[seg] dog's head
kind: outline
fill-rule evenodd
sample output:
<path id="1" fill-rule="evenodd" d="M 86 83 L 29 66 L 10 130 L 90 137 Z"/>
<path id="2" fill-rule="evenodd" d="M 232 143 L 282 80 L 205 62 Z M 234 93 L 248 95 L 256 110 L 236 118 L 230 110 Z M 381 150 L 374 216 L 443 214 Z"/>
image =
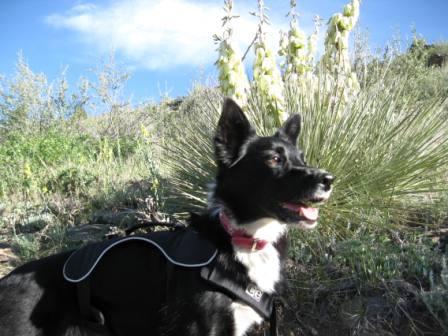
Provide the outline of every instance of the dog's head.
<path id="1" fill-rule="evenodd" d="M 274 219 L 287 224 L 295 224 L 303 228 L 312 228 L 317 224 L 318 210 L 314 205 L 328 199 L 331 192 L 333 176 L 325 171 L 307 166 L 303 153 L 296 145 L 301 126 L 301 120 L 298 114 L 292 115 L 273 136 L 265 137 L 258 136 L 241 109 L 232 99 L 226 99 L 223 106 L 222 114 L 219 121 L 214 142 L 216 156 L 218 168 L 214 197 L 228 209 L 239 224 L 250 223 L 265 218 Z"/>

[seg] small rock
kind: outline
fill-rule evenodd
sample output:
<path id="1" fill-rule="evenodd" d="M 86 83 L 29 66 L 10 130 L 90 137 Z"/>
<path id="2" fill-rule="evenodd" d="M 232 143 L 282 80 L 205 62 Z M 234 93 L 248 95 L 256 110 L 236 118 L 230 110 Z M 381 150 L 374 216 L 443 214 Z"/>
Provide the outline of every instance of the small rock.
<path id="1" fill-rule="evenodd" d="M 67 240 L 73 242 L 79 242 L 83 243 L 102 240 L 106 237 L 110 229 L 108 225 L 102 224 L 87 224 L 73 227 L 68 229 L 66 236 Z"/>
<path id="2" fill-rule="evenodd" d="M 444 65 L 448 63 L 448 54 L 442 53 L 434 53 L 430 55 L 427 61 L 427 66 L 430 67 L 443 67 Z"/>
<path id="3" fill-rule="evenodd" d="M 7 244 L 0 243 L 0 278 L 4 276 L 8 273 L 14 268 L 14 264 L 19 261 L 18 257 Z"/>
<path id="4" fill-rule="evenodd" d="M 5 263 L 17 260 L 18 258 L 9 246 L 5 248 L 0 248 L 0 263 Z"/>
<path id="5" fill-rule="evenodd" d="M 129 210 L 119 212 L 105 211 L 97 212 L 91 217 L 90 223 L 94 224 L 97 223 L 103 223 L 115 226 L 127 228 L 131 227 L 140 223 L 143 218 L 144 220 L 144 215 L 137 211 Z"/>

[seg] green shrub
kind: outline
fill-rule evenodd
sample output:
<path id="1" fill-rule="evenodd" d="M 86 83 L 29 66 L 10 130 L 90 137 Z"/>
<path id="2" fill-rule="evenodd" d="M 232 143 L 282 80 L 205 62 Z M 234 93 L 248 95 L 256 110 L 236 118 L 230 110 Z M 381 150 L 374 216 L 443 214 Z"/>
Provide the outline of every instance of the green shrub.
<path id="1" fill-rule="evenodd" d="M 39 250 L 40 246 L 39 241 L 34 234 L 23 234 L 21 235 L 16 235 L 15 237 L 14 248 L 17 253 L 22 261 L 25 262 L 36 259 L 39 254 Z"/>
<path id="2" fill-rule="evenodd" d="M 91 172 L 85 169 L 78 167 L 67 167 L 58 172 L 56 176 L 47 180 L 46 187 L 49 192 L 54 192 L 58 191 L 67 194 L 80 192 L 81 193 L 86 191 L 88 187 L 92 185 L 96 178 Z"/>
<path id="3" fill-rule="evenodd" d="M 0 174 L 0 178 L 3 182 L 3 196 L 6 191 L 19 187 L 29 188 L 33 184 L 37 186 L 42 184 L 42 179 L 49 168 L 59 166 L 68 162 L 75 162 L 82 164 L 92 159 L 91 146 L 91 139 L 87 137 L 61 133 L 53 131 L 51 132 L 33 135 L 23 135 L 15 133 L 8 134 L 1 144 L 0 149 L 0 167 L 2 167 Z"/>
<path id="4" fill-rule="evenodd" d="M 125 160 L 135 154 L 141 143 L 142 139 L 131 137 L 125 137 L 117 139 L 105 138 L 98 139 L 66 130 L 65 131 L 54 129 L 47 132 L 26 135 L 19 133 L 11 132 L 3 140 L 0 147 L 0 196 L 6 196 L 8 192 L 22 190 L 26 192 L 33 190 L 44 191 L 49 190 L 53 191 L 58 190 L 67 192 L 77 187 L 86 187 L 93 181 L 93 175 L 84 169 L 80 167 L 98 162 L 111 162 L 115 160 Z"/>

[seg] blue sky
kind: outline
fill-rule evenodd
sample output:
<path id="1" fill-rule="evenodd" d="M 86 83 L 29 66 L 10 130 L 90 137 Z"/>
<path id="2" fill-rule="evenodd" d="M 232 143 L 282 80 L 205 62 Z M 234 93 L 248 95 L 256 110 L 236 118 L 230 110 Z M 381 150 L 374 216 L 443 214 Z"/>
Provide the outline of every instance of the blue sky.
<path id="1" fill-rule="evenodd" d="M 134 103 L 148 99 L 158 100 L 161 93 L 167 93 L 172 97 L 186 94 L 194 81 L 203 81 L 214 76 L 213 64 L 217 56 L 211 35 L 219 31 L 219 19 L 222 14 L 222 1 L 188 0 L 104 0 L 94 1 L 58 0 L 0 0 L 0 74 L 11 76 L 14 72 L 14 66 L 20 49 L 34 72 L 44 72 L 51 81 L 58 77 L 63 69 L 68 66 L 67 76 L 70 86 L 75 86 L 80 76 L 91 77 L 91 70 L 114 49 L 117 61 L 132 74 L 125 93 L 132 97 Z M 404 40 L 412 38 L 412 26 L 430 42 L 448 40 L 448 26 L 446 22 L 448 0 L 364 0 L 361 5 L 360 28 L 368 31 L 371 48 L 383 47 L 398 31 Z M 317 14 L 326 21 L 333 13 L 341 10 L 349 0 L 297 0 L 301 27 L 309 34 L 313 29 L 313 17 Z M 248 13 L 256 8 L 256 0 L 234 0 L 236 12 L 242 16 L 236 22 L 235 35 L 242 50 L 249 44 L 256 28 L 256 23 Z M 270 9 L 273 37 L 280 28 L 287 29 L 288 21 L 284 15 L 288 12 L 289 0 L 264 0 Z M 250 68 L 250 58 L 245 66 Z"/>

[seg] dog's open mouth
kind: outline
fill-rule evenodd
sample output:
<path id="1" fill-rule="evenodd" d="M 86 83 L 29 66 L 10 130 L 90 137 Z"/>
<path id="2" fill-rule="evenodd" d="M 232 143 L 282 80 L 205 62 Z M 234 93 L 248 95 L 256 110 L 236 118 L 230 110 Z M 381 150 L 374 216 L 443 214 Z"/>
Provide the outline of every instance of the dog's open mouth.
<path id="1" fill-rule="evenodd" d="M 299 218 L 299 223 L 298 221 L 299 226 L 306 229 L 310 229 L 314 228 L 317 224 L 319 213 L 319 209 L 312 205 L 317 205 L 324 202 L 327 199 L 323 198 L 315 199 L 311 199 L 306 202 L 290 203 L 291 202 L 282 203 L 282 207 L 294 213 L 295 217 Z"/>

